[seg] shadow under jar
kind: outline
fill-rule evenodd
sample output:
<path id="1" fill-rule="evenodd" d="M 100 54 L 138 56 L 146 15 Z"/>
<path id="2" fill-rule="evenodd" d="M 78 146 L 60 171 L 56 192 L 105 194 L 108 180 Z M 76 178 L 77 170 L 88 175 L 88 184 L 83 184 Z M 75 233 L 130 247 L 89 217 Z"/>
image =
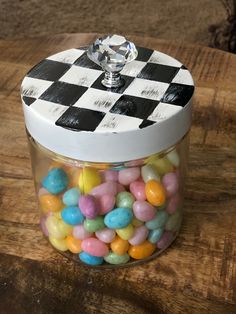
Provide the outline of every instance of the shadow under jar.
<path id="1" fill-rule="evenodd" d="M 163 53 L 146 48 L 138 47 L 121 36 L 112 35 L 99 39 L 87 48 L 71 49 L 55 54 L 42 61 L 29 71 L 23 81 L 21 93 L 37 197 L 41 215 L 40 225 L 43 232 L 53 247 L 64 255 L 78 262 L 95 267 L 114 267 L 131 265 L 145 261 L 158 255 L 170 245 L 178 234 L 182 222 L 184 174 L 187 163 L 188 135 L 191 123 L 191 101 L 194 90 L 193 81 L 190 73 L 179 61 Z"/>

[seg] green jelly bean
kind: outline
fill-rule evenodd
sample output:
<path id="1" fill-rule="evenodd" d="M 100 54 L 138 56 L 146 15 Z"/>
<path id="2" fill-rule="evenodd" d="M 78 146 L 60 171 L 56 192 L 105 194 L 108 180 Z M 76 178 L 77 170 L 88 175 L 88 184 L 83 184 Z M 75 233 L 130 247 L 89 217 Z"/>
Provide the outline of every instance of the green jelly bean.
<path id="1" fill-rule="evenodd" d="M 84 224 L 84 228 L 89 232 L 95 232 L 104 228 L 105 228 L 104 220 L 102 216 L 98 216 L 94 219 L 85 219 Z"/>
<path id="2" fill-rule="evenodd" d="M 135 200 L 132 194 L 129 192 L 123 191 L 125 192 L 121 192 L 117 194 L 116 199 L 116 203 L 117 207 L 126 208 L 132 208 L 133 204 Z"/>
<path id="3" fill-rule="evenodd" d="M 182 219 L 182 215 L 180 211 L 176 211 L 174 214 L 170 215 L 166 223 L 165 228 L 166 230 L 171 231 L 173 232 L 178 230 L 180 227 Z"/>
<path id="4" fill-rule="evenodd" d="M 161 176 L 165 174 L 165 173 L 172 172 L 174 168 L 173 167 L 173 166 L 170 161 L 167 158 L 163 157 L 165 158 L 158 159 L 152 162 L 152 165 L 157 171 Z"/>
<path id="5" fill-rule="evenodd" d="M 161 210 L 159 210 L 154 218 L 155 219 L 149 220 L 151 221 L 146 222 L 146 227 L 150 230 L 152 230 L 164 227 L 168 219 L 168 215 L 165 211 Z"/>
<path id="6" fill-rule="evenodd" d="M 150 242 L 154 244 L 157 243 L 160 239 L 162 235 L 164 230 L 162 229 L 164 228 L 159 228 L 157 229 L 151 230 L 149 233 L 148 239 L 149 241 Z"/>
<path id="7" fill-rule="evenodd" d="M 115 264 L 115 265 L 119 264 L 123 264 L 128 262 L 130 258 L 130 256 L 126 253 L 123 255 L 118 255 L 112 252 L 110 252 L 106 257 L 105 255 L 104 259 L 107 263 L 111 264 Z"/>

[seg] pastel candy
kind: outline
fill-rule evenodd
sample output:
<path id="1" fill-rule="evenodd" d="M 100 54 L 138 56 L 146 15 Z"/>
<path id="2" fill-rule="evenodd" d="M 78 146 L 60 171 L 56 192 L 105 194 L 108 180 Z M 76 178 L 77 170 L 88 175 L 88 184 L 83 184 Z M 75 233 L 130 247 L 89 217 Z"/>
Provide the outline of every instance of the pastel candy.
<path id="1" fill-rule="evenodd" d="M 84 252 L 88 253 L 93 256 L 102 257 L 108 255 L 109 251 L 107 245 L 98 239 L 94 238 L 91 237 L 91 238 L 84 239 L 81 244 L 81 247 Z"/>
<path id="2" fill-rule="evenodd" d="M 105 243 L 111 243 L 115 237 L 116 236 L 116 232 L 113 229 L 105 228 L 104 229 L 96 231 L 96 233 L 95 233 L 97 238 L 101 241 Z"/>
<path id="3" fill-rule="evenodd" d="M 116 236 L 114 240 L 111 242 L 110 246 L 113 252 L 118 255 L 123 255 L 128 251 L 129 247 L 130 246 L 128 241 L 126 240 L 121 239 L 119 236 Z"/>
<path id="4" fill-rule="evenodd" d="M 104 229 L 105 226 L 103 217 L 102 216 L 98 216 L 94 219 L 90 219 L 86 218 L 86 220 L 84 222 L 84 228 L 89 232 L 95 232 L 99 230 Z"/>
<path id="5" fill-rule="evenodd" d="M 148 164 L 144 166 L 141 169 L 141 175 L 144 182 L 146 183 L 151 180 L 161 181 L 160 180 L 160 176 L 157 171 L 152 165 Z"/>
<path id="6" fill-rule="evenodd" d="M 162 235 L 164 230 L 162 229 L 164 228 L 159 228 L 157 229 L 151 230 L 149 233 L 148 239 L 149 241 L 150 242 L 154 244 L 157 243 L 160 239 Z"/>
<path id="7" fill-rule="evenodd" d="M 72 233 L 72 227 L 67 224 L 66 224 L 61 220 L 54 216 L 50 216 L 46 218 L 45 225 L 47 229 L 50 236 L 57 239 L 62 239 L 66 237 L 68 235 Z"/>
<path id="8" fill-rule="evenodd" d="M 140 174 L 140 168 L 136 167 L 132 168 L 130 168 L 121 170 L 119 171 L 118 178 L 119 182 L 123 185 L 128 185 L 134 181 L 135 181 L 139 178 Z"/>
<path id="9" fill-rule="evenodd" d="M 135 217 L 141 221 L 145 222 L 148 221 L 152 220 L 155 216 L 156 214 L 156 210 L 152 205 L 145 201 L 135 201 L 133 205 L 133 210 Z"/>
<path id="10" fill-rule="evenodd" d="M 97 206 L 95 197 L 91 195 L 81 195 L 79 199 L 79 207 L 82 213 L 86 218 L 93 219 L 98 215 L 99 211 L 98 206 Z"/>
<path id="11" fill-rule="evenodd" d="M 152 230 L 164 227 L 168 219 L 168 215 L 164 210 L 160 210 L 158 211 L 157 211 L 156 215 L 153 219 L 149 221 L 145 224 L 148 229 L 151 230 Z"/>
<path id="12" fill-rule="evenodd" d="M 96 198 L 96 199 L 98 206 L 99 210 L 100 208 L 99 213 L 100 215 L 104 215 L 109 212 L 114 208 L 116 200 L 114 195 L 110 194 L 106 194 L 99 197 Z"/>
<path id="13" fill-rule="evenodd" d="M 49 240 L 52 245 L 58 250 L 61 251 L 67 251 L 68 249 L 66 244 L 66 240 L 64 239 L 58 239 L 54 238 L 51 236 L 49 236 Z"/>
<path id="14" fill-rule="evenodd" d="M 63 203 L 67 206 L 77 206 L 78 204 L 79 199 L 80 195 L 80 190 L 79 192 L 78 188 L 72 188 L 68 190 L 64 193 L 63 198 Z"/>
<path id="15" fill-rule="evenodd" d="M 135 229 L 133 236 L 128 240 L 131 245 L 139 245 L 145 241 L 148 235 L 149 231 L 146 227 L 147 226 L 141 225 L 143 226 L 140 226 L 136 228 Z"/>
<path id="16" fill-rule="evenodd" d="M 113 252 L 109 252 L 109 254 L 105 257 L 104 258 L 104 259 L 107 263 L 115 265 L 124 264 L 128 262 L 130 258 L 130 256 L 126 253 L 122 255 L 118 255 Z"/>
<path id="17" fill-rule="evenodd" d="M 118 180 L 118 172 L 116 171 L 110 170 L 106 170 L 101 173 L 101 174 L 103 181 L 113 181 L 117 182 Z"/>
<path id="18" fill-rule="evenodd" d="M 162 176 L 163 175 L 166 173 L 171 172 L 175 169 L 174 168 L 170 161 L 166 158 L 165 157 L 163 158 L 156 159 L 156 160 L 152 162 L 152 166 L 157 170 L 158 174 Z"/>
<path id="19" fill-rule="evenodd" d="M 65 190 L 67 188 L 69 181 L 68 177 L 66 173 L 63 169 L 59 168 L 54 168 L 50 170 L 47 175 L 42 181 L 42 186 L 48 191 L 53 194 L 58 194 Z"/>
<path id="20" fill-rule="evenodd" d="M 178 167 L 180 163 L 180 159 L 178 154 L 176 150 L 177 149 L 174 149 L 168 153 L 167 156 L 166 156 L 169 161 L 176 167 Z"/>
<path id="21" fill-rule="evenodd" d="M 152 255 L 156 248 L 156 246 L 148 241 L 146 239 L 146 241 L 139 245 L 134 246 L 130 246 L 129 250 L 128 252 L 131 257 L 135 259 L 143 259 L 148 257 Z"/>
<path id="22" fill-rule="evenodd" d="M 132 220 L 133 216 L 132 210 L 128 208 L 117 208 L 106 214 L 104 221 L 105 225 L 109 228 L 114 229 L 118 229 L 123 228 L 130 224 Z"/>
<path id="23" fill-rule="evenodd" d="M 129 192 L 123 191 L 125 192 L 121 192 L 117 194 L 116 199 L 116 205 L 117 207 L 121 207 L 132 208 L 132 206 L 135 200 L 133 195 Z"/>
<path id="24" fill-rule="evenodd" d="M 69 251 L 73 253 L 80 253 L 82 250 L 81 245 L 82 241 L 77 239 L 70 235 L 66 237 L 66 244 Z"/>
<path id="25" fill-rule="evenodd" d="M 86 167 L 88 168 L 83 168 L 80 174 L 79 179 L 79 185 L 80 191 L 84 194 L 88 194 L 94 187 L 98 186 L 101 182 L 101 178 L 97 170 L 93 168 L 90 168 Z"/>
<path id="26" fill-rule="evenodd" d="M 42 216 L 40 220 L 40 223 L 41 229 L 44 234 L 44 235 L 48 237 L 49 235 L 48 230 L 45 223 L 46 223 L 46 217 L 44 216 Z"/>
<path id="27" fill-rule="evenodd" d="M 83 240 L 84 239 L 91 237 L 93 234 L 93 232 L 88 232 L 84 227 L 84 225 L 80 224 L 82 225 L 76 225 L 73 229 L 73 236 L 77 239 Z"/>
<path id="28" fill-rule="evenodd" d="M 140 201 L 144 201 L 146 200 L 145 187 L 145 183 L 141 181 L 135 181 L 130 184 L 130 191 L 134 196 L 136 200 Z"/>
<path id="29" fill-rule="evenodd" d="M 94 188 L 90 191 L 90 194 L 96 197 L 100 197 L 104 195 L 113 195 L 113 196 L 117 194 L 117 183 L 112 181 L 108 182 L 106 182 L 99 185 Z"/>
<path id="30" fill-rule="evenodd" d="M 165 191 L 163 187 L 160 182 L 153 180 L 151 180 L 147 182 L 145 188 L 146 196 L 149 203 L 155 206 L 162 206 L 165 202 L 166 198 Z"/>
<path id="31" fill-rule="evenodd" d="M 133 236 L 134 232 L 134 228 L 132 224 L 129 224 L 129 225 L 125 227 L 120 229 L 116 229 L 116 232 L 121 239 L 126 240 L 130 239 Z"/>
<path id="32" fill-rule="evenodd" d="M 167 204 L 166 208 L 166 212 L 169 214 L 173 214 L 177 209 L 180 205 L 181 201 L 180 195 L 178 194 L 176 194 L 170 198 Z"/>
<path id="33" fill-rule="evenodd" d="M 65 208 L 64 208 L 61 213 L 62 218 L 67 224 L 74 225 L 80 224 L 84 221 L 84 217 L 79 208 L 75 206 L 70 206 Z"/>
<path id="34" fill-rule="evenodd" d="M 79 255 L 80 260 L 86 264 L 93 266 L 97 266 L 102 264 L 103 262 L 103 257 L 101 257 L 93 256 L 85 252 L 81 252 Z"/>
<path id="35" fill-rule="evenodd" d="M 165 174 L 162 179 L 162 183 L 165 189 L 167 197 L 170 197 L 174 195 L 178 190 L 179 186 L 178 179 L 176 175 L 176 173 L 172 172 Z"/>
<path id="36" fill-rule="evenodd" d="M 165 228 L 165 229 L 169 231 L 173 231 L 173 232 L 178 230 L 180 227 L 182 218 L 182 214 L 178 211 L 176 211 L 176 212 L 169 216 L 169 217 L 166 223 Z"/>
<path id="37" fill-rule="evenodd" d="M 44 213 L 51 212 L 61 211 L 64 206 L 61 200 L 58 196 L 50 194 L 44 194 L 39 197 L 39 201 L 40 207 Z"/>
<path id="38" fill-rule="evenodd" d="M 165 231 L 162 236 L 161 238 L 157 243 L 157 247 L 160 249 L 166 248 L 171 242 L 173 239 L 173 233 L 169 231 Z"/>

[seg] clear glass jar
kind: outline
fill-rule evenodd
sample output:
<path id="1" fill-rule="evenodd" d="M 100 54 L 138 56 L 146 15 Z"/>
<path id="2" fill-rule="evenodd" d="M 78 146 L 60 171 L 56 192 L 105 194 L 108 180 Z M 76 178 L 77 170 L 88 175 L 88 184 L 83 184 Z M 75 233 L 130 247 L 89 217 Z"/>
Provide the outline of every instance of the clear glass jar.
<path id="1" fill-rule="evenodd" d="M 168 247 L 174 240 L 179 232 L 183 215 L 183 197 L 184 177 L 186 172 L 188 145 L 188 133 L 175 145 L 163 151 L 142 159 L 118 163 L 102 163 L 86 162 L 68 158 L 54 153 L 45 148 L 38 143 L 27 133 L 29 141 L 36 192 L 41 216 L 40 224 L 42 231 L 53 247 L 67 257 L 81 263 L 92 266 L 101 267 L 127 266 L 148 260 L 158 255 Z"/>

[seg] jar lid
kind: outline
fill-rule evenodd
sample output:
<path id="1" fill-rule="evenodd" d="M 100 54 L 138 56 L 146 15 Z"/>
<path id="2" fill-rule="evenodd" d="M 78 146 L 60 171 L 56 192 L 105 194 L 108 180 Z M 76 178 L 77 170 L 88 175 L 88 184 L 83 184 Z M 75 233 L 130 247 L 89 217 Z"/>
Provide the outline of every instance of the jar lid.
<path id="1" fill-rule="evenodd" d="M 48 57 L 32 68 L 27 74 L 22 83 L 21 94 L 27 130 L 35 140 L 48 149 L 58 154 L 84 161 L 97 162 L 118 162 L 142 158 L 163 150 L 173 145 L 181 139 L 190 128 L 191 120 L 191 101 L 194 90 L 194 84 L 190 72 L 177 60 L 161 52 L 141 47 L 137 47 L 122 36 L 110 35 L 103 38 L 97 39 L 92 46 L 66 50 Z"/>

